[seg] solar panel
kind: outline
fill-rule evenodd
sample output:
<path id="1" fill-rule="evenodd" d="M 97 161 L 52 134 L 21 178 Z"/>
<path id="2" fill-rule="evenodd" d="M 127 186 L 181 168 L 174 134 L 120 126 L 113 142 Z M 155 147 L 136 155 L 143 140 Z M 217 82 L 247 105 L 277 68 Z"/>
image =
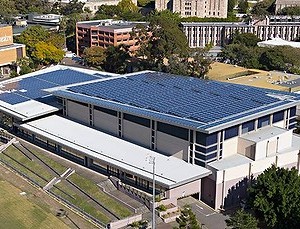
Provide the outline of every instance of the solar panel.
<path id="1" fill-rule="evenodd" d="M 241 85 L 212 81 L 203 80 L 189 77 L 175 76 L 167 73 L 147 72 L 120 78 L 116 78 L 105 81 L 101 81 L 83 85 L 70 87 L 68 90 L 71 94 L 76 93 L 99 98 L 110 100 L 118 103 L 119 109 L 122 104 L 145 109 L 149 112 L 153 111 L 161 113 L 162 117 L 169 117 L 172 115 L 184 119 L 189 119 L 193 123 L 198 122 L 205 123 L 208 127 L 212 123 L 225 122 L 233 116 L 239 117 L 239 115 L 246 116 L 261 109 L 263 110 L 270 109 L 265 105 L 271 105 L 278 106 L 279 98 L 272 97 L 267 94 L 271 93 L 292 95 L 289 93 L 270 90 Z M 296 100 L 300 100 L 300 95 L 292 94 Z M 97 99 L 92 100 L 94 104 Z M 134 111 L 138 113 L 140 109 Z M 80 94 L 78 98 L 80 101 Z"/>

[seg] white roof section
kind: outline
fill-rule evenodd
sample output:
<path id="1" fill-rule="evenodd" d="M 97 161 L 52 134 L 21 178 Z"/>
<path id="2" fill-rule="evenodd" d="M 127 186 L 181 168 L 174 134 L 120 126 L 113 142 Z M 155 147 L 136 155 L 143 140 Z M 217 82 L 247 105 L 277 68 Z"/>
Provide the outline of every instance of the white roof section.
<path id="1" fill-rule="evenodd" d="M 6 113 L 12 114 L 14 116 L 22 120 L 23 121 L 27 121 L 25 120 L 41 116 L 47 114 L 55 112 L 59 110 L 58 108 L 33 100 L 29 100 L 18 104 L 13 105 L 0 101 L 0 110 Z"/>
<path id="2" fill-rule="evenodd" d="M 152 180 L 152 164 L 149 164 L 150 157 L 155 157 L 155 166 L 156 182 L 166 187 L 171 188 L 182 185 L 209 175 L 211 171 L 203 167 L 190 164 L 180 159 L 170 156 L 169 157 L 110 135 L 88 127 L 75 122 L 56 115 L 53 115 L 48 117 L 33 121 L 26 124 L 22 124 L 21 127 L 62 145 L 75 149 L 92 158 L 98 159 L 114 166 L 122 169 L 130 173 L 135 174 L 148 180 Z"/>
<path id="3" fill-rule="evenodd" d="M 249 163 L 253 162 L 253 160 L 247 157 L 240 154 L 236 154 L 229 156 L 218 161 L 215 161 L 208 164 L 208 166 L 213 168 L 217 170 L 218 171 L 226 170 L 226 169 Z"/>
<path id="4" fill-rule="evenodd" d="M 273 126 L 267 126 L 269 127 L 264 127 L 259 129 L 256 131 L 247 133 L 241 136 L 239 137 L 253 142 L 260 142 L 272 138 L 270 137 L 278 136 L 282 134 L 287 132 L 288 130 L 281 128 Z"/>
<path id="5" fill-rule="evenodd" d="M 300 48 L 300 42 L 287 41 L 282 39 L 278 37 L 274 38 L 273 38 L 270 40 L 258 42 L 257 45 L 260 47 L 266 47 L 283 46 L 290 46 L 296 48 Z"/>

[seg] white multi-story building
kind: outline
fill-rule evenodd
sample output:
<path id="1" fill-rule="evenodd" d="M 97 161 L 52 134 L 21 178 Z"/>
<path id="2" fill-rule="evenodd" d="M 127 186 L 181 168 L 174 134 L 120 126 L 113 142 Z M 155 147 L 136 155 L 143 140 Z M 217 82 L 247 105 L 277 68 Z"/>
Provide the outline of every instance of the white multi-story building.
<path id="1" fill-rule="evenodd" d="M 228 43 L 232 38 L 233 34 L 237 31 L 241 33 L 252 33 L 262 40 L 267 40 L 275 37 L 279 37 L 283 39 L 288 41 L 292 41 L 300 37 L 300 17 L 276 16 L 267 17 L 264 21 L 259 21 L 251 23 L 239 22 L 190 22 L 182 23 L 182 28 L 188 40 L 189 46 L 193 48 L 196 47 L 203 47 L 211 43 L 214 46 L 222 46 Z"/>
<path id="2" fill-rule="evenodd" d="M 228 0 L 186 0 L 182 1 L 176 0 L 171 1 L 169 0 L 155 0 L 155 9 L 159 11 L 169 9 L 170 11 L 179 13 L 182 17 L 198 17 L 202 18 L 209 17 L 222 18 L 226 18 L 227 16 L 227 8 Z"/>
<path id="3" fill-rule="evenodd" d="M 283 8 L 288 7 L 300 6 L 300 1 L 298 0 L 276 0 L 275 4 L 276 8 L 275 11 L 278 12 L 282 10 Z"/>

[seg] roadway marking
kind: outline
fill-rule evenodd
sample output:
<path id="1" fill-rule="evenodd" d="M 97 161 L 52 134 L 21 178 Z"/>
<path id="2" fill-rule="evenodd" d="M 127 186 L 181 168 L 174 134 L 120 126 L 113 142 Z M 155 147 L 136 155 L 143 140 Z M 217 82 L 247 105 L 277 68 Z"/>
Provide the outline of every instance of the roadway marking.
<path id="1" fill-rule="evenodd" d="M 197 209 L 195 210 L 206 217 L 208 217 L 216 214 L 216 212 L 208 213 L 210 214 L 205 214 L 201 211 Z M 196 207 L 202 210 L 204 209 L 204 208 L 196 204 Z"/>

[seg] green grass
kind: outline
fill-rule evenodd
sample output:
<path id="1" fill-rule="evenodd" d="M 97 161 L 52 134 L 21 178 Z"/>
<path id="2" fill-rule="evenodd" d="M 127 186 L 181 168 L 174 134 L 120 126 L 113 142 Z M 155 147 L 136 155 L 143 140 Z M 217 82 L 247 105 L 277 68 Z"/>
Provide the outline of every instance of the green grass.
<path id="1" fill-rule="evenodd" d="M 16 161 L 13 160 L 7 156 L 2 153 L 0 154 L 0 158 L 6 162 L 19 171 L 23 173 L 35 181 L 42 186 L 46 185 L 54 176 L 37 163 L 24 156 L 20 151 L 13 146 L 9 146 L 4 152 L 6 154 L 16 160 Z M 35 172 L 45 179 L 46 179 L 46 181 L 36 175 L 26 168 L 24 166 L 28 167 L 29 168 L 33 171 Z M 18 161 L 19 163 L 15 162 Z"/>
<path id="2" fill-rule="evenodd" d="M 75 192 L 68 188 L 62 183 L 58 183 L 56 186 L 51 189 L 51 191 L 67 200 L 71 203 L 78 207 L 87 213 L 91 215 L 96 218 L 102 222 L 106 224 L 110 222 L 111 220 L 110 218 L 91 204 L 92 203 L 87 202 L 87 199 L 79 195 Z M 64 194 L 67 193 L 68 195 Z M 62 189 L 63 191 L 63 192 L 61 191 Z"/>
<path id="3" fill-rule="evenodd" d="M 133 213 L 127 208 L 123 206 L 118 202 L 106 194 L 102 192 L 96 184 L 90 180 L 75 173 L 68 178 L 68 179 L 74 183 L 82 189 L 87 193 L 97 200 L 106 207 L 112 212 L 121 218 L 124 218 L 129 216 Z"/>
<path id="4" fill-rule="evenodd" d="M 1 208 L 0 215 L 0 222 L 1 228 L 25 228 L 23 229 L 32 228 L 42 228 L 44 229 L 59 228 L 61 229 L 68 228 L 65 224 L 53 215 L 48 211 L 29 201 L 26 196 L 21 196 L 20 194 L 21 190 L 18 189 L 5 181 L 0 181 L 0 204 Z"/>
<path id="5" fill-rule="evenodd" d="M 36 149 L 35 149 L 27 144 L 25 146 L 31 151 L 38 157 L 42 160 L 53 169 L 60 174 L 61 174 L 67 170 L 67 167 L 46 156 L 43 152 L 41 152 Z"/>

